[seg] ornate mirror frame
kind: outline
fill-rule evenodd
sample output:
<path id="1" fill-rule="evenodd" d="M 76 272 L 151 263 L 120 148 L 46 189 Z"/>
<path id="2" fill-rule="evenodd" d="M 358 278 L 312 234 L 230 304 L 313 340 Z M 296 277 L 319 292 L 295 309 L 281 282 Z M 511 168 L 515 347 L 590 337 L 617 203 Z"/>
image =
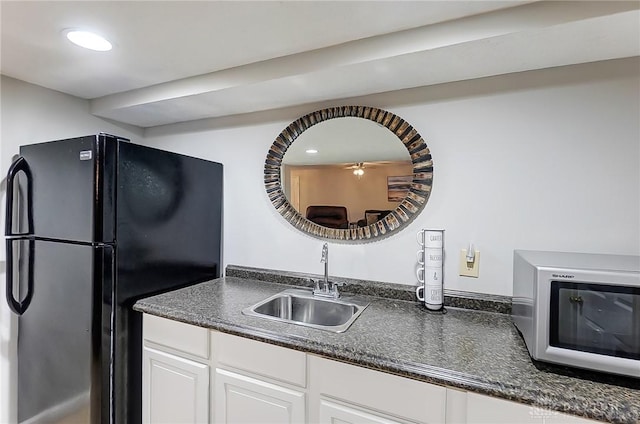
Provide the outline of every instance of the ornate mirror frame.
<path id="1" fill-rule="evenodd" d="M 410 223 L 426 205 L 431 192 L 433 176 L 433 163 L 429 148 L 418 132 L 407 122 L 393 113 L 377 108 L 361 106 L 341 106 L 316 111 L 299 118 L 286 127 L 275 140 L 268 152 L 264 169 L 264 183 L 269 198 L 276 210 L 292 225 L 303 232 L 315 237 L 338 241 L 365 242 L 377 240 L 391 235 Z M 292 143 L 306 130 L 312 126 L 327 120 L 342 117 L 356 117 L 371 120 L 385 127 L 395 134 L 408 150 L 413 165 L 413 178 L 409 191 L 398 207 L 382 219 L 370 225 L 353 229 L 335 229 L 324 227 L 308 220 L 291 205 L 284 193 L 281 178 L 281 168 L 284 155 Z"/>

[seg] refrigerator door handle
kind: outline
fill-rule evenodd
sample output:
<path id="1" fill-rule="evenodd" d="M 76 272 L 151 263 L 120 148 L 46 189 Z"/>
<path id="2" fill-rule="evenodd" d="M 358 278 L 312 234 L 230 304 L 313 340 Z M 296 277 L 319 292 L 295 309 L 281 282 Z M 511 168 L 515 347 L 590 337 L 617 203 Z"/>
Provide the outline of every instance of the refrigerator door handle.
<path id="1" fill-rule="evenodd" d="M 34 266 L 35 240 L 27 238 L 28 246 L 27 293 L 24 299 L 20 301 L 16 299 L 13 294 L 13 267 L 14 263 L 13 252 L 13 248 L 12 243 L 16 240 L 10 240 L 6 240 L 6 261 L 7 265 L 6 270 L 6 296 L 9 307 L 15 314 L 22 315 L 27 309 L 32 301 L 34 289 Z"/>
<path id="2" fill-rule="evenodd" d="M 28 164 L 24 157 L 19 157 L 10 167 L 7 176 L 5 228 L 5 236 L 16 236 L 33 235 L 34 231 L 33 206 L 33 189 L 32 174 Z M 25 174 L 27 183 L 27 233 L 13 233 L 14 182 L 16 175 L 21 171 Z"/>

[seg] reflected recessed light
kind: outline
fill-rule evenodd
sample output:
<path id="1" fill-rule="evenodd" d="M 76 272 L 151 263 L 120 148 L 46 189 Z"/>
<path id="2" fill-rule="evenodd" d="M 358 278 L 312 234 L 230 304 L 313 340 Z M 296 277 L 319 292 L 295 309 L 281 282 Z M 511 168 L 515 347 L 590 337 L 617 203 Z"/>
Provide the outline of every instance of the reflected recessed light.
<path id="1" fill-rule="evenodd" d="M 89 49 L 97 51 L 108 51 L 112 49 L 112 44 L 107 40 L 101 36 L 91 32 L 79 30 L 67 30 L 66 33 L 66 37 L 73 43 L 79 46 Z"/>
<path id="2" fill-rule="evenodd" d="M 308 149 L 307 151 L 306 149 L 306 153 L 311 154 L 315 154 L 319 152 L 315 149 Z"/>

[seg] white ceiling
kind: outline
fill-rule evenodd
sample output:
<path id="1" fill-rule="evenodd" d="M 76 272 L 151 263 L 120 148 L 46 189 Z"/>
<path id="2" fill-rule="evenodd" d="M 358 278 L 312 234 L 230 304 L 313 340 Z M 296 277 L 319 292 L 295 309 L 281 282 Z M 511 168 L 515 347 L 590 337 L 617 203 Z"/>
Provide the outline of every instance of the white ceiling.
<path id="1" fill-rule="evenodd" d="M 95 115 L 143 127 L 230 115 L 520 71 L 640 55 L 640 2 L 423 1 L 135 1 L 0 1 L 1 32 L 0 71 L 5 75 L 90 100 L 91 110 Z M 67 28 L 87 28 L 103 34 L 115 44 L 111 52 L 91 52 L 70 44 L 61 34 Z"/>

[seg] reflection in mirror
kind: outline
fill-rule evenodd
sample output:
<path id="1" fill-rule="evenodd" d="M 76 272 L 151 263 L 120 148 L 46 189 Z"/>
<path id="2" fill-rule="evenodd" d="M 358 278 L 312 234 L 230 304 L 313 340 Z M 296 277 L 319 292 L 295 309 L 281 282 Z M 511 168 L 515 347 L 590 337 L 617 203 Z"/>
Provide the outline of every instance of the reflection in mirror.
<path id="1" fill-rule="evenodd" d="M 349 241 L 367 241 L 386 236 L 410 222 L 425 205 L 430 194 L 433 168 L 430 152 L 420 135 L 413 127 L 396 115 L 380 109 L 358 106 L 348 106 L 325 109 L 303 116 L 285 128 L 272 145 L 265 164 L 265 185 L 271 201 L 279 212 L 298 229 L 317 237 Z"/>
<path id="2" fill-rule="evenodd" d="M 356 117 L 341 117 L 325 121 L 304 131 L 289 148 L 283 158 L 281 176 L 284 193 L 293 207 L 308 219 L 321 225 L 334 228 L 364 227 L 375 222 L 399 206 L 405 195 L 409 185 L 405 185 L 405 194 L 398 190 L 389 194 L 389 184 L 413 173 L 410 155 L 400 140 L 384 126 L 372 121 Z M 346 208 L 347 216 L 346 222 L 326 220 L 315 207 L 307 213 L 307 209 L 319 205 L 338 205 Z"/>

